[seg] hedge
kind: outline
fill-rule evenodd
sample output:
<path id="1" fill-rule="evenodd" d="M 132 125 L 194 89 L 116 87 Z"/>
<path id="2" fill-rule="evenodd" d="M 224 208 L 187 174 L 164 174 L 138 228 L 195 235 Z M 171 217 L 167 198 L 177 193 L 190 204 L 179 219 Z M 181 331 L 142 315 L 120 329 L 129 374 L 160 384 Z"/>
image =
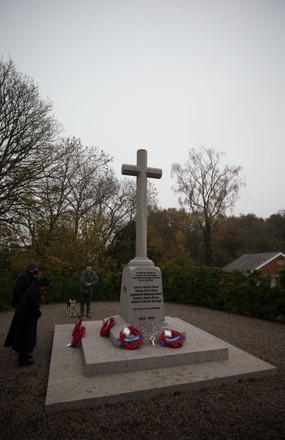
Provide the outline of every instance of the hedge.
<path id="1" fill-rule="evenodd" d="M 165 302 L 174 302 L 184 304 L 188 304 L 235 313 L 247 315 L 269 320 L 285 320 L 285 289 L 283 279 L 280 287 L 270 288 L 270 278 L 263 276 L 257 272 L 247 273 L 235 272 L 230 274 L 226 274 L 218 268 L 183 266 L 172 266 L 161 267 L 162 279 Z M 40 276 L 47 276 L 51 283 L 45 294 L 45 303 L 53 303 L 64 302 L 69 298 L 79 300 L 79 281 L 80 273 L 71 273 L 67 271 L 49 273 L 48 270 Z M 113 272 L 103 269 L 98 271 L 99 282 L 95 290 L 93 299 L 104 301 L 118 301 L 120 297 L 121 272 Z M 0 282 L 0 312 L 10 308 L 11 294 L 16 277 L 7 270 L 1 273 Z"/>

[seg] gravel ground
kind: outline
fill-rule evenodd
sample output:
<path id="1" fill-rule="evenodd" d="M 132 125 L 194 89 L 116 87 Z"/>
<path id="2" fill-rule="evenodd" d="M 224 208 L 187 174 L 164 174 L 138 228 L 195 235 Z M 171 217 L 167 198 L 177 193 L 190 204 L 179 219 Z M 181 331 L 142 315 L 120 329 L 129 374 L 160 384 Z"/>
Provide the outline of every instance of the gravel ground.
<path id="1" fill-rule="evenodd" d="M 173 440 L 210 439 L 240 440 L 253 439 L 264 440 L 285 439 L 285 325 L 191 306 L 165 303 L 165 315 L 180 318 L 224 340 L 277 367 L 279 372 L 275 376 L 244 381 L 237 384 L 218 387 L 189 393 L 164 396 L 150 400 L 146 400 L 79 410 L 73 410 L 57 413 L 45 414 L 44 408 L 54 328 L 56 324 L 76 322 L 74 318 L 68 318 L 64 304 L 43 305 L 42 316 L 39 320 L 37 346 L 34 352 L 35 365 L 23 368 L 18 368 L 15 353 L 10 348 L 2 348 L 13 315 L 12 311 L 0 313 L 1 360 L 0 369 L 0 396 L 1 438 L 6 440 L 87 439 L 105 440 L 126 439 L 148 440 L 169 439 Z M 92 306 L 93 319 L 98 320 L 118 312 L 119 303 L 94 302 Z"/>

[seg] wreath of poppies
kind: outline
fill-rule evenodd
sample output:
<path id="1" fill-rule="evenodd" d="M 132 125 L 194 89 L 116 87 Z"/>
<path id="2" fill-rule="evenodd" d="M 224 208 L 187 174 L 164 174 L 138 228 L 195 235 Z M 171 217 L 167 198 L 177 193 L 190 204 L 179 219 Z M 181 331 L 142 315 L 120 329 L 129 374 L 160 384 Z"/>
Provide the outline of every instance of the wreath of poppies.
<path id="1" fill-rule="evenodd" d="M 71 346 L 75 348 L 83 336 L 85 335 L 86 331 L 86 327 L 82 326 L 82 318 L 76 322 L 72 335 L 73 338 L 72 339 Z"/>
<path id="2" fill-rule="evenodd" d="M 100 336 L 104 337 L 105 336 L 109 336 L 110 331 L 112 327 L 113 327 L 115 323 L 115 318 L 113 317 L 111 317 L 104 321 L 103 320 L 103 325 L 100 331 Z"/>
<path id="3" fill-rule="evenodd" d="M 184 341 L 184 339 L 183 335 L 179 332 L 175 330 L 171 329 L 163 331 L 160 335 L 160 339 L 161 345 L 166 347 L 173 348 L 179 348 L 183 345 Z"/>
<path id="4" fill-rule="evenodd" d="M 123 347 L 124 349 L 133 350 L 141 347 L 142 345 L 142 334 L 139 329 L 138 329 L 133 326 L 128 326 L 120 332 L 119 341 L 118 340 L 118 345 Z"/>

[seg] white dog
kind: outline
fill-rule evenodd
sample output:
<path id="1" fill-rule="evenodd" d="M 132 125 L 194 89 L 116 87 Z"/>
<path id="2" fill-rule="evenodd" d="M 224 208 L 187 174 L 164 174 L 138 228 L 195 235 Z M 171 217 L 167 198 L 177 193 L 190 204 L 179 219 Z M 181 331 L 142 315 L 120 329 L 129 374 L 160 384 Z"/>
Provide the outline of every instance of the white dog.
<path id="1" fill-rule="evenodd" d="M 77 317 L 75 308 L 76 300 L 68 299 L 66 305 L 67 303 L 67 313 L 69 316 L 70 317 Z"/>

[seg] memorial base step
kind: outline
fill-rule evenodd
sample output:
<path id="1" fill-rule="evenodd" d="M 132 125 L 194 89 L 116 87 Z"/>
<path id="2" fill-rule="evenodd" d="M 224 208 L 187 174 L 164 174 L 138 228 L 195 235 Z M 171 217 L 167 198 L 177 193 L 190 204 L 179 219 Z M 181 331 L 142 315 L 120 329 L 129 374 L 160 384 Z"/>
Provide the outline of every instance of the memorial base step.
<path id="1" fill-rule="evenodd" d="M 159 341 L 159 334 L 156 338 L 155 345 L 152 345 L 147 334 L 143 339 L 143 345 L 139 349 L 133 350 L 126 350 L 113 342 L 118 342 L 118 335 L 123 328 L 128 325 L 120 316 L 115 316 L 115 326 L 114 326 L 109 337 L 100 337 L 100 330 L 102 326 L 102 321 L 83 322 L 87 329 L 86 334 L 82 340 L 81 345 L 85 374 L 88 376 L 93 376 L 117 373 L 125 373 L 152 369 L 161 368 L 220 360 L 228 358 L 228 348 L 218 340 L 211 340 L 203 333 L 193 326 L 177 318 L 165 317 L 165 322 L 159 323 L 168 328 L 177 330 L 185 336 L 185 341 L 181 347 L 176 349 L 162 346 Z"/>

